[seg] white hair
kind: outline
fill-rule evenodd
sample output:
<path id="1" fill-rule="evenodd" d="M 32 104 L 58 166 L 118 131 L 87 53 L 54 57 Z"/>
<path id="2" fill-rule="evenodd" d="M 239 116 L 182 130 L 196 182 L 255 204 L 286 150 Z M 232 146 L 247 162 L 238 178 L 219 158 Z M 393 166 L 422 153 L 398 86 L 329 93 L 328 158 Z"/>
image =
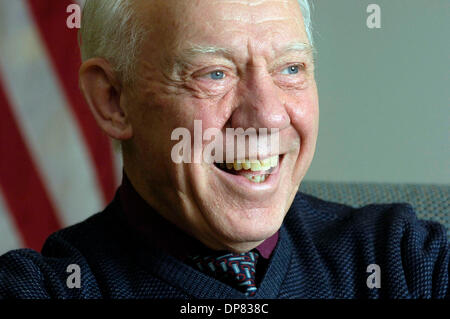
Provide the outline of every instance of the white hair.
<path id="1" fill-rule="evenodd" d="M 297 0 L 300 6 L 304 22 L 305 28 L 310 45 L 313 46 L 312 24 L 311 11 L 311 7 L 308 0 Z"/>
<path id="2" fill-rule="evenodd" d="M 95 57 L 100 57 L 104 58 L 110 62 L 124 83 L 131 83 L 133 79 L 134 69 L 141 44 L 147 33 L 147 32 L 138 19 L 134 19 L 134 10 L 130 0 L 86 0 L 83 9 L 81 27 L 79 31 L 79 41 L 81 52 L 82 61 Z M 302 14 L 308 39 L 311 45 L 313 44 L 311 16 L 311 8 L 308 0 L 298 0 Z"/>

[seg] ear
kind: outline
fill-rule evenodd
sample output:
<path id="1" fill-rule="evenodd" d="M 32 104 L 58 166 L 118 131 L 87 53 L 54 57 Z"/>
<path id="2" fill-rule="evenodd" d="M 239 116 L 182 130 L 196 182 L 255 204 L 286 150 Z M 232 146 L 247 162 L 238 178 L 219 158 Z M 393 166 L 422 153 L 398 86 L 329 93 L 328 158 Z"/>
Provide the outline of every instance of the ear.
<path id="1" fill-rule="evenodd" d="M 109 62 L 101 58 L 93 58 L 84 62 L 81 66 L 79 72 L 79 82 L 80 88 L 98 124 L 107 135 L 118 140 L 125 140 L 132 138 L 132 126 L 128 119 L 126 112 L 122 107 L 120 103 L 121 99 L 122 89 L 119 81 Z"/>

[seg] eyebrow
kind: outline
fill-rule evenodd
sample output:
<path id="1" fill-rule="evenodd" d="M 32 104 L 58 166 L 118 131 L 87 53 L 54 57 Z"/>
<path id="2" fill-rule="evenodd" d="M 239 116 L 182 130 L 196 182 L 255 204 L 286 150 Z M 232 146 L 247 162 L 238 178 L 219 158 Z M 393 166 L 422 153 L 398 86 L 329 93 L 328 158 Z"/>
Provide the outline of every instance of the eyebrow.
<path id="1" fill-rule="evenodd" d="M 178 57 L 179 61 L 186 57 L 193 58 L 197 56 L 206 54 L 217 55 L 222 55 L 228 57 L 232 56 L 232 50 L 223 47 L 206 45 L 208 46 L 200 45 L 194 45 L 189 48 L 182 51 L 182 52 Z M 300 52 L 310 53 L 314 52 L 314 47 L 308 43 L 302 42 L 292 42 L 281 49 L 279 55 L 283 55 L 291 51 Z"/>
<path id="2" fill-rule="evenodd" d="M 282 48 L 281 52 L 280 50 L 281 55 L 285 54 L 291 51 L 310 53 L 316 52 L 315 51 L 315 49 L 311 44 L 303 42 L 293 42 Z"/>
<path id="3" fill-rule="evenodd" d="M 182 51 L 182 53 L 177 58 L 182 59 L 186 57 L 193 58 L 199 55 L 207 54 L 216 55 L 230 56 L 232 55 L 232 51 L 226 48 L 215 46 L 194 45 L 189 48 Z"/>

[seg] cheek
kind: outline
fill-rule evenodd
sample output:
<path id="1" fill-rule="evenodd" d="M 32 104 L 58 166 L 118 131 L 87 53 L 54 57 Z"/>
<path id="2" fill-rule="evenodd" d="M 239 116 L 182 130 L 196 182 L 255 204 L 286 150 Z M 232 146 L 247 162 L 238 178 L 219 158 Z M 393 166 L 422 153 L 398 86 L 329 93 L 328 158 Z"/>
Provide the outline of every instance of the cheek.
<path id="1" fill-rule="evenodd" d="M 317 91 L 312 88 L 310 90 L 302 92 L 294 96 L 290 97 L 290 99 L 286 100 L 286 109 L 290 116 L 291 122 L 294 127 L 299 133 L 302 138 L 317 133 L 318 125 L 318 117 L 319 113 Z"/>
<path id="2" fill-rule="evenodd" d="M 233 105 L 235 105 L 235 95 L 233 90 L 224 95 L 219 98 L 210 100 L 208 99 L 200 100 L 196 99 L 191 101 L 191 106 L 193 110 L 193 119 L 200 120 L 202 121 L 203 130 L 210 128 L 217 128 L 221 130 L 225 127 L 231 116 L 233 109 Z"/>

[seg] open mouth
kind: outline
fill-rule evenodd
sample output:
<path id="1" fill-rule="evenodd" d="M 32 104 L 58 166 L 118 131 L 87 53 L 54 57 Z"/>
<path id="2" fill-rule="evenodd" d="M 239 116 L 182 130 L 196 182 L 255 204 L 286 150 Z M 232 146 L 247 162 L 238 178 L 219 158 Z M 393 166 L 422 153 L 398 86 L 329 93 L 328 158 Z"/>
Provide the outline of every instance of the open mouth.
<path id="1" fill-rule="evenodd" d="M 216 167 L 225 172 L 234 175 L 238 175 L 242 176 L 246 178 L 250 181 L 256 183 L 263 183 L 268 179 L 270 174 L 274 172 L 277 168 L 280 161 L 281 155 L 277 155 L 261 160 L 236 160 L 232 163 L 213 163 Z"/>

